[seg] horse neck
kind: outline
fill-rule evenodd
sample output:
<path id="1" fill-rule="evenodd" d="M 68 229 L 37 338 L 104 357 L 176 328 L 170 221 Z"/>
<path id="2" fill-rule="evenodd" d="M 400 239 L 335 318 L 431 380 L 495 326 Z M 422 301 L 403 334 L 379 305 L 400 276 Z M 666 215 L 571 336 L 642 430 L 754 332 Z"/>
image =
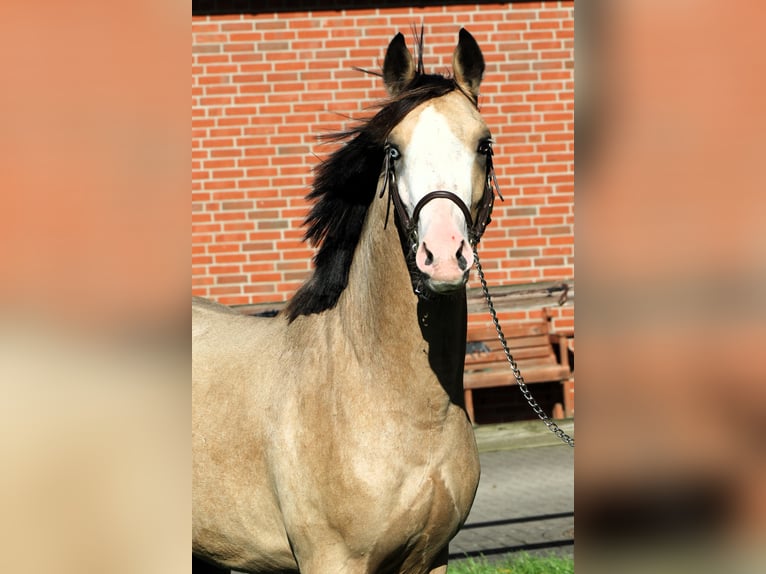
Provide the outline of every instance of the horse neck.
<path id="1" fill-rule="evenodd" d="M 463 405 L 462 378 L 465 354 L 466 320 L 466 301 L 464 288 L 454 295 L 423 299 L 414 294 L 411 279 L 403 254 L 397 229 L 392 220 L 384 227 L 386 200 L 376 198 L 371 205 L 350 271 L 348 285 L 337 305 L 345 335 L 349 335 L 358 357 L 364 357 L 373 364 L 380 364 L 380 357 L 390 357 L 386 362 L 393 366 L 402 361 L 418 362 L 434 373 L 452 402 Z M 423 360 L 427 349 L 427 363 Z"/>

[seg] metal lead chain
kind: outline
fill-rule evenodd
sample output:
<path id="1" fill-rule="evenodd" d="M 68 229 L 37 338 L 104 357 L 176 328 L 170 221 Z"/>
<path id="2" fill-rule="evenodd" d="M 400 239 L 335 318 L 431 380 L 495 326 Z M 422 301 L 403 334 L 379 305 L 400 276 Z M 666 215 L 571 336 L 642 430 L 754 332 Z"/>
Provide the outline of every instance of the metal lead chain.
<path id="1" fill-rule="evenodd" d="M 480 262 L 476 244 L 473 244 L 473 253 L 482 288 L 490 314 L 506 357 L 521 392 L 532 409 L 551 432 L 553 432 L 558 438 L 571 447 L 574 447 L 574 439 L 567 434 L 548 417 L 533 397 L 524 381 L 519 369 L 509 350 L 506 340 L 495 311 Z"/>

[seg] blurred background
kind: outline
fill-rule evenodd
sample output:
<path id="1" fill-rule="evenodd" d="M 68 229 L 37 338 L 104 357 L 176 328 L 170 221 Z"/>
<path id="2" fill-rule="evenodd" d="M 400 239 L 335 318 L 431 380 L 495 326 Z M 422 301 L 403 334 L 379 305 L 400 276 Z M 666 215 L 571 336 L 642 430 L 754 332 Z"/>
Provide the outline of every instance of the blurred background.
<path id="1" fill-rule="evenodd" d="M 3 78 L 0 93 L 0 296 L 0 544 L 5 572 L 32 569 L 51 572 L 187 572 L 190 506 L 188 269 L 189 99 L 188 5 L 177 2 L 107 5 L 91 1 L 45 2 L 5 4 L 0 25 Z"/>
<path id="2" fill-rule="evenodd" d="M 749 571 L 766 533 L 766 375 L 760 355 L 766 341 L 766 236 L 763 219 L 766 209 L 765 178 L 759 162 L 764 152 L 764 51 L 756 49 L 758 19 L 748 3 L 694 2 L 580 2 L 576 17 L 576 247 L 579 281 L 579 304 L 575 320 L 578 336 L 579 430 L 576 460 L 577 565 L 585 571 L 609 571 L 617 563 L 634 564 L 635 571 Z"/>

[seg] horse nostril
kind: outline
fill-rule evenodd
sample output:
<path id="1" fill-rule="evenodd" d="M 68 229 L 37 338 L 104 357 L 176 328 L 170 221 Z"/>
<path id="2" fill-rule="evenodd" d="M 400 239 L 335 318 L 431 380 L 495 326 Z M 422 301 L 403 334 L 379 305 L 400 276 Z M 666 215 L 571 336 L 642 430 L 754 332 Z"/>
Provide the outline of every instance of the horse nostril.
<path id="1" fill-rule="evenodd" d="M 426 258 L 424 262 L 425 266 L 429 266 L 433 264 L 433 253 L 429 251 L 427 247 L 424 242 L 423 245 L 425 251 L 426 257 Z"/>
<path id="2" fill-rule="evenodd" d="M 463 253 L 464 241 L 461 241 L 459 248 L 456 253 L 457 262 L 460 269 L 464 271 L 467 269 L 467 261 Z"/>

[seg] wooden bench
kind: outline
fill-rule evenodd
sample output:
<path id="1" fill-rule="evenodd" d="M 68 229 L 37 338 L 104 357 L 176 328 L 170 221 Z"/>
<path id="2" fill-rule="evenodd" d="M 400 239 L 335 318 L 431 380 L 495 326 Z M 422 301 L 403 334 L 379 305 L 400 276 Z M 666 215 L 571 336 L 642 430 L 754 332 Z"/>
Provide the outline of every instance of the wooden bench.
<path id="1" fill-rule="evenodd" d="M 549 333 L 547 320 L 536 323 L 505 326 L 504 332 L 510 352 L 516 362 L 525 383 L 529 384 L 558 381 L 562 383 L 566 406 L 572 374 L 569 362 L 567 336 Z M 473 399 L 473 391 L 477 389 L 516 385 L 516 380 L 508 363 L 494 327 L 469 327 L 467 335 L 467 343 L 464 372 L 464 393 L 467 412 L 472 423 L 475 423 Z M 553 347 L 558 350 L 558 357 Z"/>

